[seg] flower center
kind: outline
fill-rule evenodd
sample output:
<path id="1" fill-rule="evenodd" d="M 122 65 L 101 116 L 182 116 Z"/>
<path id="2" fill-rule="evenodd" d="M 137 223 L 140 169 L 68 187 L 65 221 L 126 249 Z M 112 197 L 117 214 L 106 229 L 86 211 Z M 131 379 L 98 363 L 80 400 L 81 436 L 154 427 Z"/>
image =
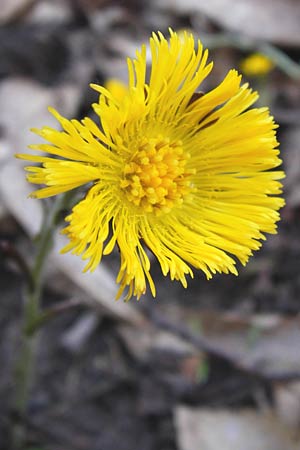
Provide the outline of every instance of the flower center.
<path id="1" fill-rule="evenodd" d="M 125 191 L 127 199 L 132 203 L 146 212 L 158 214 L 162 212 L 169 212 L 173 206 L 181 204 L 185 195 L 190 189 L 189 175 L 194 172 L 186 169 L 186 163 L 190 155 L 183 152 L 182 141 L 172 142 L 167 138 L 159 137 L 145 140 L 139 145 L 138 150 L 130 161 L 125 165 L 121 182 L 121 188 Z"/>

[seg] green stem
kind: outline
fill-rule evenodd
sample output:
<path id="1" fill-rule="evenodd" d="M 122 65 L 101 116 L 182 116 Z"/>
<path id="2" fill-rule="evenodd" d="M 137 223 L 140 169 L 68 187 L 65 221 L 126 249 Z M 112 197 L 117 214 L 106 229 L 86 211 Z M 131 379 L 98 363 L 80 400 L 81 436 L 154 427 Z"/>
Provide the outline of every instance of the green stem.
<path id="1" fill-rule="evenodd" d="M 33 376 L 37 344 L 38 340 L 37 328 L 31 326 L 39 320 L 40 312 L 40 301 L 42 290 L 42 282 L 44 269 L 46 261 L 53 244 L 53 236 L 59 220 L 59 215 L 69 199 L 69 195 L 64 195 L 57 198 L 53 204 L 48 214 L 45 214 L 45 219 L 42 224 L 37 246 L 37 251 L 31 271 L 30 282 L 27 287 L 25 294 L 25 299 L 24 314 L 22 332 L 22 345 L 19 358 L 16 369 L 15 392 L 15 410 L 20 421 L 13 431 L 13 440 L 15 449 L 23 449 L 25 438 L 25 431 L 24 420 L 26 416 L 30 389 L 33 382 Z"/>

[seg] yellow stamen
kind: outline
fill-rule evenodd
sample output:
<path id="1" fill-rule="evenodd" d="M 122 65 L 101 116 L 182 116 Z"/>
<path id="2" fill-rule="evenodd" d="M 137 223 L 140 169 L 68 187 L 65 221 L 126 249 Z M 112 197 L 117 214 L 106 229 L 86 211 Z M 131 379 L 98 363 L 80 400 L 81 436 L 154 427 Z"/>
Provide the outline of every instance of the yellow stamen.
<path id="1" fill-rule="evenodd" d="M 132 204 L 138 207 L 144 212 L 155 213 L 157 216 L 163 212 L 171 211 L 172 207 L 181 203 L 184 197 L 190 190 L 190 183 L 189 176 L 192 172 L 186 168 L 186 163 L 190 156 L 189 154 L 184 152 L 181 141 L 174 142 L 170 142 L 170 139 L 160 136 L 156 138 L 145 139 L 139 146 L 138 149 L 128 163 L 124 166 L 123 177 L 120 184 L 126 195 L 126 199 Z"/>

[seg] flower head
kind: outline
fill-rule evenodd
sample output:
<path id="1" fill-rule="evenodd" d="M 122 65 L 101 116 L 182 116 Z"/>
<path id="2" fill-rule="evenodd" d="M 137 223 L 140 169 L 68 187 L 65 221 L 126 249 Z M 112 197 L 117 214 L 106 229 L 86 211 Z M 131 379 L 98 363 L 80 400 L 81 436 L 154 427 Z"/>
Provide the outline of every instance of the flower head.
<path id="1" fill-rule="evenodd" d="M 147 283 L 155 296 L 155 286 L 150 273 L 149 250 L 157 258 L 163 273 L 187 286 L 186 275 L 193 276 L 192 267 L 202 270 L 209 279 L 216 272 L 237 274 L 236 259 L 245 264 L 253 251 L 259 248 L 265 232 L 274 233 L 283 201 L 280 197 L 282 172 L 271 170 L 280 164 L 275 133 L 276 126 L 267 108 L 249 109 L 259 96 L 245 84 L 241 85 L 241 78 L 235 70 L 230 70 L 225 78 L 216 88 L 205 94 L 196 91 L 212 69 L 212 63 L 207 64 L 208 53 L 198 40 L 196 49 L 193 34 L 185 33 L 180 36 L 171 30 L 169 42 L 160 32 L 150 37 L 151 67 L 149 79 L 146 79 L 146 45 L 137 52 L 134 60 L 128 59 L 129 82 L 126 90 L 113 82 L 108 88 L 92 85 L 100 94 L 99 102 L 92 106 L 100 119 L 100 127 L 88 117 L 81 121 L 65 119 L 53 109 L 49 109 L 62 126 L 62 132 L 46 127 L 34 131 L 49 143 L 30 146 L 43 154 L 17 156 L 40 164 L 27 167 L 29 182 L 46 186 L 31 194 L 37 198 L 49 197 L 88 183 L 86 196 L 75 205 L 66 219 L 68 224 L 63 231 L 70 240 L 62 252 L 71 251 L 88 261 L 85 270 L 94 270 L 103 256 L 109 254 L 117 244 L 120 254 L 120 267 L 117 281 L 120 285 L 119 297 L 127 286 L 127 300 L 133 295 L 138 298 L 145 293 Z"/>
<path id="2" fill-rule="evenodd" d="M 240 65 L 240 69 L 245 75 L 250 77 L 261 76 L 265 76 L 274 68 L 274 64 L 267 56 L 260 53 L 253 53 L 246 58 L 241 61 Z"/>

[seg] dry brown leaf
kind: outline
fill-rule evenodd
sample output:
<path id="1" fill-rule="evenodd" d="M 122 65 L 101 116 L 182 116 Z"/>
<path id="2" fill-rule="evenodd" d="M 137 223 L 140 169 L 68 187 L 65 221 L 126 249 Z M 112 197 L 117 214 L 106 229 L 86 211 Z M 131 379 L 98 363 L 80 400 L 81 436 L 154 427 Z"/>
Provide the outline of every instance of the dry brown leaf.
<path id="1" fill-rule="evenodd" d="M 194 356 L 199 353 L 196 349 L 181 338 L 174 335 L 166 331 L 161 331 L 149 326 L 149 323 L 145 323 L 140 327 L 133 328 L 133 327 L 126 325 L 122 325 L 118 327 L 118 330 L 128 347 L 137 358 L 144 358 L 148 352 L 155 350 L 175 352 L 184 357 L 189 357 Z"/>
<path id="2" fill-rule="evenodd" d="M 252 372 L 258 372 L 270 378 L 292 374 L 300 373 L 300 318 L 286 319 L 276 315 L 258 315 L 250 317 L 243 317 L 236 315 L 213 312 L 208 313 L 203 313 L 199 315 L 199 329 L 205 342 L 218 353 L 225 355 L 239 367 Z M 196 318 L 194 314 L 192 318 L 194 325 L 196 324 Z"/>
<path id="3" fill-rule="evenodd" d="M 236 0 L 174 0 L 165 0 L 159 4 L 187 13 L 198 13 L 206 15 L 212 20 L 226 29 L 246 35 L 255 39 L 273 42 L 284 45 L 296 46 L 300 44 L 300 35 L 299 31 L 300 15 L 300 4 L 298 0 Z"/>
<path id="4" fill-rule="evenodd" d="M 277 415 L 278 415 L 282 422 L 291 427 L 295 428 L 299 430 L 300 418 L 300 381 L 292 381 L 294 382 L 282 383 L 278 383 L 274 384 L 273 394 L 274 396 L 274 401 Z"/>
<path id="5" fill-rule="evenodd" d="M 292 432 L 285 427 L 273 414 L 263 414 L 249 410 L 242 410 L 234 412 L 230 412 L 226 410 L 192 409 L 185 407 L 178 407 L 175 412 L 175 419 L 179 446 L 179 450 L 279 450 L 299 450 L 300 440 L 295 440 Z"/>
<path id="6" fill-rule="evenodd" d="M 39 24 L 40 27 L 42 24 L 53 23 L 57 26 L 64 23 L 70 22 L 72 19 L 71 2 L 67 2 L 64 0 L 40 0 L 35 2 L 34 6 L 28 17 L 26 17 L 26 21 L 29 23 Z"/>
<path id="7" fill-rule="evenodd" d="M 37 0 L 1 0 L 0 5 L 0 24 L 4 24 L 21 16 L 28 11 L 31 7 Z"/>

